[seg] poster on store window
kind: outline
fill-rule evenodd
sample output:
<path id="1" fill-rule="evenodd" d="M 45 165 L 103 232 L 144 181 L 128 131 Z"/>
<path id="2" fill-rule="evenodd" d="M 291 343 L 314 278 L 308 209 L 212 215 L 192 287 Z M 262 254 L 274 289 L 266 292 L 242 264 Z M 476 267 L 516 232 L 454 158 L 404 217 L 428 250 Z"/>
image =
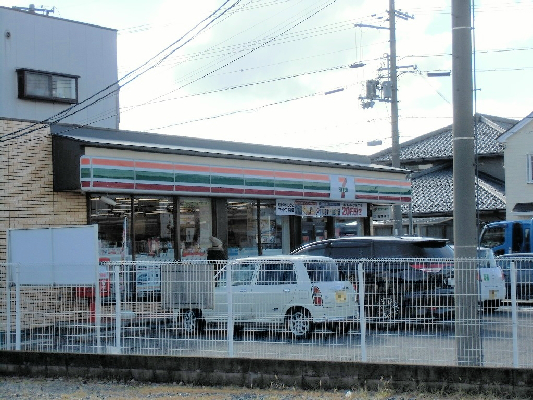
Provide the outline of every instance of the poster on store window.
<path id="1" fill-rule="evenodd" d="M 320 216 L 324 217 L 331 216 L 337 217 L 341 215 L 341 203 L 339 202 L 331 202 L 321 201 L 323 202 L 319 202 L 319 210 Z"/>
<path id="2" fill-rule="evenodd" d="M 341 217 L 354 218 L 367 217 L 367 203 L 345 202 L 319 201 L 296 200 L 290 199 L 276 199 L 276 215 L 294 215 L 310 217 L 326 217 L 324 216 Z"/>
<path id="3" fill-rule="evenodd" d="M 295 200 L 295 211 L 296 215 L 299 215 L 309 217 L 321 217 L 320 211 L 319 202 L 317 201 Z"/>
<path id="4" fill-rule="evenodd" d="M 366 203 L 357 203 L 345 202 L 341 203 L 341 207 L 340 214 L 341 217 L 356 218 L 361 217 L 367 217 L 367 210 Z"/>
<path id="5" fill-rule="evenodd" d="M 282 216 L 283 215 L 295 215 L 295 200 L 293 199 L 276 199 L 276 215 Z"/>

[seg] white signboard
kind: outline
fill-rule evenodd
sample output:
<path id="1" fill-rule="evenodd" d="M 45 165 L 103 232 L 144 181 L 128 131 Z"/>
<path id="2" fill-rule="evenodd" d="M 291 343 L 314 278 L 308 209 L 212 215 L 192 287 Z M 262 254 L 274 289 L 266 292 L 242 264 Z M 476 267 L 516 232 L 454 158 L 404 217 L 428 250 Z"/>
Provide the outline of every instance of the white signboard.
<path id="1" fill-rule="evenodd" d="M 98 225 L 84 225 L 80 226 L 50 228 L 28 229 L 8 229 L 8 262 L 15 264 L 10 270 L 10 281 L 22 284 L 45 285 L 91 285 L 97 282 L 98 254 Z"/>
<path id="2" fill-rule="evenodd" d="M 293 199 L 276 199 L 276 215 L 295 215 L 295 200 Z"/>
<path id="3" fill-rule="evenodd" d="M 376 221 L 386 221 L 391 219 L 391 206 L 374 206 L 373 209 L 372 215 L 372 219 Z"/>
<path id="4" fill-rule="evenodd" d="M 328 201 L 311 201 L 295 199 L 276 199 L 276 215 L 292 215 L 316 217 L 323 217 L 328 216 L 350 218 L 354 218 L 367 217 L 367 203 Z"/>
<path id="5" fill-rule="evenodd" d="M 367 217 L 367 207 L 366 203 L 349 203 L 345 202 L 341 203 L 341 207 L 340 214 L 341 217 L 349 218 L 362 217 Z"/>

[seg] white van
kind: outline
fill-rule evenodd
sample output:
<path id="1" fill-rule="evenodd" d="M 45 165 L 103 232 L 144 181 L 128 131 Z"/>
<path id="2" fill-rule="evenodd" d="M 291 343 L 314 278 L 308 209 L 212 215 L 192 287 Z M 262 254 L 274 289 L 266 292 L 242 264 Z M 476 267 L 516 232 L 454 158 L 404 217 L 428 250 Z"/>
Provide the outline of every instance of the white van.
<path id="1" fill-rule="evenodd" d="M 494 254 L 490 248 L 478 248 L 478 257 L 479 261 L 478 270 L 478 277 L 479 285 L 480 301 L 483 305 L 484 309 L 490 311 L 494 310 L 500 307 L 501 303 L 506 297 L 505 275 L 501 267 L 497 265 Z"/>
<path id="2" fill-rule="evenodd" d="M 234 326 L 241 327 L 250 325 L 286 328 L 295 338 L 303 338 L 308 336 L 316 325 L 325 325 L 331 328 L 337 328 L 346 323 L 356 322 L 358 318 L 358 308 L 356 300 L 356 292 L 351 282 L 339 280 L 339 273 L 335 261 L 327 257 L 305 256 L 267 256 L 233 260 L 217 273 L 215 278 L 214 299 L 213 307 L 200 310 L 186 310 L 183 317 L 185 331 L 193 332 L 204 327 L 206 323 L 226 323 L 228 319 L 228 305 L 231 305 Z M 231 286 L 228 288 L 229 273 L 231 269 Z M 232 299 L 230 304 L 228 298 Z"/>
<path id="3" fill-rule="evenodd" d="M 479 300 L 485 311 L 493 311 L 500 307 L 502 302 L 506 297 L 506 292 L 505 277 L 502 268 L 496 264 L 496 260 L 492 251 L 490 248 L 480 247 L 477 251 L 478 272 L 477 277 L 478 282 Z M 454 278 L 449 278 L 449 282 L 450 286 L 454 286 L 455 282 Z"/>

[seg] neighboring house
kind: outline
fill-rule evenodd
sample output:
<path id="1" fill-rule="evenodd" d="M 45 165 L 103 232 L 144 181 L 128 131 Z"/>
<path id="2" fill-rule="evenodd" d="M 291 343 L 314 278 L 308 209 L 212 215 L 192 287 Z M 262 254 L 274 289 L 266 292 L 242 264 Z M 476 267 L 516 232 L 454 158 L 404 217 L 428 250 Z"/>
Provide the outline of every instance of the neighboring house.
<path id="1" fill-rule="evenodd" d="M 499 143 L 505 144 L 504 160 L 505 170 L 506 194 L 506 219 L 511 220 L 528 219 L 533 218 L 533 113 L 531 113 L 498 138 Z"/>
<path id="2" fill-rule="evenodd" d="M 412 171 L 412 199 L 411 208 L 403 206 L 404 232 L 453 239 L 453 142 L 452 125 L 400 144 L 400 157 L 401 167 Z M 476 189 L 479 226 L 491 221 L 504 219 L 506 206 L 505 189 L 506 171 L 504 171 L 504 144 L 497 139 L 515 124 L 515 120 L 480 114 L 476 114 L 474 119 L 475 123 L 477 164 L 477 182 Z M 390 148 L 370 156 L 373 163 L 391 165 L 391 150 Z M 374 225 L 374 234 L 392 234 L 392 224 L 389 220 Z"/>
<path id="3" fill-rule="evenodd" d="M 96 127 L 118 129 L 119 125 L 118 79 L 117 64 L 117 30 L 71 21 L 12 8 L 0 7 L 0 28 L 3 44 L 0 53 L 0 118 L 9 118 L 21 120 L 55 122 L 78 124 L 89 124 Z M 90 99 L 97 91 L 109 87 L 102 93 L 108 96 L 95 102 L 96 98 Z"/>

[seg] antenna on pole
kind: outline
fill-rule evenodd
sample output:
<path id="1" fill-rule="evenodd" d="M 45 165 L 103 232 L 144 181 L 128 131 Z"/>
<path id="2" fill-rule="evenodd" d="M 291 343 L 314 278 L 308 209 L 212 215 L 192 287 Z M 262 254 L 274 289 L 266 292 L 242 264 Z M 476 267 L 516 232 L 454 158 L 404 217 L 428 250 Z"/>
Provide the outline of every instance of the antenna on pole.
<path id="1" fill-rule="evenodd" d="M 23 11 L 34 14 L 38 13 L 42 13 L 44 15 L 49 16 L 50 13 L 54 13 L 56 7 L 52 7 L 51 9 L 41 8 L 36 8 L 34 4 L 30 4 L 29 7 L 23 7 L 13 6 L 12 8 L 16 10 Z"/>

